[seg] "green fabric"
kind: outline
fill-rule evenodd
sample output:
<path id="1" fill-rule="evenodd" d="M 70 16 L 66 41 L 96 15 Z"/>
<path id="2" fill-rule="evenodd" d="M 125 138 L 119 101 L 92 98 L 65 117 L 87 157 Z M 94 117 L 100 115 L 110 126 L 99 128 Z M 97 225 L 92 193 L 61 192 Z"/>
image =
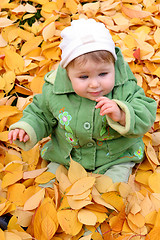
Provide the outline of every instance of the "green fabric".
<path id="1" fill-rule="evenodd" d="M 115 65 L 115 86 L 112 92 L 106 95 L 109 99 L 115 100 L 120 107 L 126 112 L 126 126 L 124 127 L 107 117 L 99 116 L 100 109 L 95 109 L 96 102 L 76 95 L 68 78 L 66 71 L 59 66 L 57 72 L 51 71 L 45 77 L 45 83 L 43 87 L 43 93 L 35 96 L 32 103 L 24 110 L 24 115 L 20 121 L 26 122 L 27 124 L 31 125 L 34 130 L 34 134 L 29 133 L 31 142 L 34 136 L 34 141 L 33 145 L 24 144 L 27 151 L 35 145 L 35 134 L 36 136 L 36 142 L 51 134 L 51 140 L 45 144 L 40 154 L 44 159 L 62 164 L 68 168 L 71 154 L 73 159 L 81 164 L 88 170 L 101 173 L 105 173 L 107 169 L 117 164 L 128 162 L 139 162 L 143 160 L 144 145 L 141 137 L 148 131 L 154 122 L 156 115 L 156 102 L 152 99 L 146 97 L 142 88 L 137 85 L 136 80 L 128 65 L 124 60 L 119 48 L 116 48 L 117 58 Z M 14 125 L 12 125 L 10 129 L 18 127 L 19 122 Z M 28 132 L 26 127 L 24 131 Z"/>

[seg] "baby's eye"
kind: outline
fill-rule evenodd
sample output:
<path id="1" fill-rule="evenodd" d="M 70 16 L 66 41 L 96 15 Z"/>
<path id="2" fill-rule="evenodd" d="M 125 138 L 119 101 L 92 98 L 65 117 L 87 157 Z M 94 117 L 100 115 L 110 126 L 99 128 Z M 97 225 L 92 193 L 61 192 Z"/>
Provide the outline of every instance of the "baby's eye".
<path id="1" fill-rule="evenodd" d="M 87 75 L 83 75 L 78 78 L 82 79 L 87 79 L 89 77 Z"/>
<path id="2" fill-rule="evenodd" d="M 107 74 L 107 72 L 103 72 L 98 75 L 101 77 L 108 75 Z"/>

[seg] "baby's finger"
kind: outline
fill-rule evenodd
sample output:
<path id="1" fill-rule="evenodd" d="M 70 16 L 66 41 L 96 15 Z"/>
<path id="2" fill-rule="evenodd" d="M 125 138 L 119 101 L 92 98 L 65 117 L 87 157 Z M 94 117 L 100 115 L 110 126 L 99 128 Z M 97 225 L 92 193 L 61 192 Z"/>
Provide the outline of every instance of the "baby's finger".
<path id="1" fill-rule="evenodd" d="M 13 132 L 13 141 L 15 141 L 19 136 L 18 137 L 19 133 L 19 129 L 15 129 Z"/>
<path id="2" fill-rule="evenodd" d="M 19 141 L 21 141 L 22 143 L 25 133 L 25 131 L 23 129 L 19 129 Z"/>
<path id="3" fill-rule="evenodd" d="M 13 141 L 13 139 L 12 141 L 13 137 L 13 130 L 11 130 L 8 135 L 8 139 L 12 145 Z"/>
<path id="4" fill-rule="evenodd" d="M 101 99 L 97 104 L 95 107 L 96 108 L 100 108 L 109 101 L 107 100 L 109 99 Z"/>
<path id="5" fill-rule="evenodd" d="M 30 139 L 28 134 L 26 134 L 23 139 L 23 142 L 26 142 Z"/>
<path id="6" fill-rule="evenodd" d="M 100 110 L 100 115 L 103 115 L 101 116 L 106 115 L 113 112 L 112 107 L 110 106 L 108 107 L 106 109 L 106 107 Z"/>

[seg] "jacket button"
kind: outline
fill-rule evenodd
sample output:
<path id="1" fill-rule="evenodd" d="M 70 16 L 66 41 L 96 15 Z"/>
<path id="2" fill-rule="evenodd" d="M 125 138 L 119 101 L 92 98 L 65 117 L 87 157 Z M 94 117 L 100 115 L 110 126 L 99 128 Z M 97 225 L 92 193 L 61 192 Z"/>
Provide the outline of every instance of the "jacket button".
<path id="1" fill-rule="evenodd" d="M 90 128 L 91 127 L 89 122 L 85 122 L 83 126 L 84 126 L 84 129 L 89 130 Z"/>
<path id="2" fill-rule="evenodd" d="M 92 147 L 93 145 L 92 141 L 91 143 L 90 141 L 88 144 L 87 142 L 87 147 Z"/>

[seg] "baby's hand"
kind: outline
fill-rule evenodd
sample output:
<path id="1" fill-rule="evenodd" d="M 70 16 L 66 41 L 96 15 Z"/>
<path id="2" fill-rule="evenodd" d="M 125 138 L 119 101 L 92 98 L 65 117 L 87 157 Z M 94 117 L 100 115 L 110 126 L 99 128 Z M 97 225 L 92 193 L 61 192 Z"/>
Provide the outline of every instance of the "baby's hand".
<path id="1" fill-rule="evenodd" d="M 100 115 L 106 115 L 110 117 L 113 121 L 118 122 L 122 125 L 124 126 L 125 124 L 125 114 L 119 107 L 115 101 L 111 100 L 106 97 L 99 97 L 99 98 L 95 100 L 98 102 L 96 106 L 94 107 L 96 108 L 100 108 Z"/>
<path id="2" fill-rule="evenodd" d="M 29 135 L 22 129 L 17 129 L 19 128 L 12 130 L 11 130 L 8 135 L 8 139 L 12 145 L 13 141 L 14 141 L 18 139 L 19 139 L 20 142 L 24 142 L 24 143 L 28 141 L 29 139 Z"/>

